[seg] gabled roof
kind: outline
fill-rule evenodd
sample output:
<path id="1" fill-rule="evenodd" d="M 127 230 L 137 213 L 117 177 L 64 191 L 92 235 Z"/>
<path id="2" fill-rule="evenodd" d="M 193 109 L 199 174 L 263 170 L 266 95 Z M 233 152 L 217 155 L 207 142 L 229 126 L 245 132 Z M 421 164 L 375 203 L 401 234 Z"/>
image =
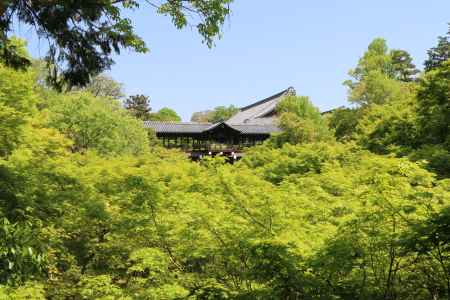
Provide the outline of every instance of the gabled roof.
<path id="1" fill-rule="evenodd" d="M 276 126 L 271 124 L 267 125 L 258 125 L 246 124 L 243 124 L 239 125 L 229 125 L 243 134 L 269 134 L 278 132 L 282 131 Z"/>
<path id="2" fill-rule="evenodd" d="M 243 124 L 266 125 L 273 124 L 275 119 L 265 117 L 274 113 L 277 105 L 285 96 L 290 95 L 295 95 L 295 90 L 293 87 L 289 87 L 289 88 L 262 100 L 256 102 L 247 106 L 241 108 L 239 112 L 230 118 L 226 123 L 233 124 Z"/>
<path id="3" fill-rule="evenodd" d="M 144 123 L 144 127 L 154 129 L 157 133 L 194 134 L 200 134 L 212 130 L 222 124 L 235 130 L 242 134 L 269 134 L 281 131 L 276 125 L 274 114 L 277 105 L 286 95 L 295 95 L 295 89 L 290 87 L 278 93 L 249 105 L 241 108 L 240 111 L 225 122 L 214 123 L 182 122 L 146 121 Z"/>
<path id="4" fill-rule="evenodd" d="M 231 126 L 225 122 L 220 122 L 216 123 L 207 128 L 204 132 L 208 132 L 214 130 L 216 128 L 220 127 L 220 129 L 228 128 L 234 131 L 237 131 L 237 133 L 240 133 L 240 131 L 232 126 Z"/>

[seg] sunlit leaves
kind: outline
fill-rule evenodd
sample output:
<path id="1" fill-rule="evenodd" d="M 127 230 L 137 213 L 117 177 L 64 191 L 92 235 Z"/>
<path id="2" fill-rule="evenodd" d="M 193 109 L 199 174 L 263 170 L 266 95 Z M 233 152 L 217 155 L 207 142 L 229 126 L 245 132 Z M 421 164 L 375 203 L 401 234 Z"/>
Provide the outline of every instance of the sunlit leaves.
<path id="1" fill-rule="evenodd" d="M 413 160 L 426 158 L 445 170 L 447 156 L 445 122 L 448 79 L 445 66 L 426 73 L 419 83 L 401 82 L 384 74 L 386 48 L 379 40 L 368 49 L 375 57 L 364 55 L 360 65 L 361 82 L 352 91 L 361 91 L 367 102 L 356 110 L 349 110 L 343 125 L 335 121 L 343 136 L 349 135 L 353 141 L 344 144 L 332 140 L 325 119 L 306 97 L 289 97 L 280 103 L 280 125 L 285 131 L 262 145 L 248 149 L 241 161 L 229 164 L 222 158 L 206 158 L 199 163 L 186 160 L 184 153 L 149 146 L 141 122 L 132 117 L 111 98 L 96 97 L 86 92 L 59 94 L 32 85 L 34 74 L 0 67 L 0 106 L 1 110 L 0 209 L 0 299 L 233 299 L 440 299 L 448 297 L 449 242 L 448 232 L 450 196 L 449 181 L 424 169 L 426 161 L 412 162 L 408 159 L 379 154 L 409 155 Z M 418 138 L 426 131 L 430 133 L 429 144 L 422 144 Z M 418 88 L 421 100 L 414 97 Z M 148 113 L 143 100 L 143 112 Z"/>
<path id="2" fill-rule="evenodd" d="M 68 95 L 50 98 L 48 103 L 50 112 L 49 126 L 57 129 L 75 142 L 72 147 L 73 152 L 84 152 L 88 150 L 95 150 L 102 154 L 135 154 L 144 152 L 148 145 L 147 134 L 143 127 L 141 122 L 128 115 L 124 109 L 120 108 L 119 104 L 112 99 L 108 98 L 95 97 L 87 93 L 76 93 Z"/>
<path id="3" fill-rule="evenodd" d="M 285 143 L 296 144 L 325 141 L 329 141 L 334 140 L 325 119 L 321 115 L 319 111 L 311 102 L 308 97 L 300 96 L 290 96 L 283 99 L 277 106 L 277 110 L 279 114 L 278 126 L 283 130 L 282 132 L 274 135 L 268 142 L 273 145 L 279 147 Z"/>

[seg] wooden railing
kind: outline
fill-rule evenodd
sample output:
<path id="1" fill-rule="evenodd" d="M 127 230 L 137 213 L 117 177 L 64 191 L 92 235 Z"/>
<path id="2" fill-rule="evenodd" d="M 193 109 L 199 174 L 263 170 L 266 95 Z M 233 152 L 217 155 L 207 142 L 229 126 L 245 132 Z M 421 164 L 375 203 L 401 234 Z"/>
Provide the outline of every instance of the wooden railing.
<path id="1" fill-rule="evenodd" d="M 188 143 L 190 144 L 183 143 L 179 144 L 175 143 L 166 143 L 164 146 L 171 149 L 180 149 L 187 152 L 190 151 L 211 151 L 218 152 L 216 151 L 233 152 L 239 152 L 246 148 L 257 145 L 262 143 L 262 141 L 253 141 L 245 143 L 236 144 L 226 143 L 220 143 L 207 141 L 203 141 L 199 143 Z"/>

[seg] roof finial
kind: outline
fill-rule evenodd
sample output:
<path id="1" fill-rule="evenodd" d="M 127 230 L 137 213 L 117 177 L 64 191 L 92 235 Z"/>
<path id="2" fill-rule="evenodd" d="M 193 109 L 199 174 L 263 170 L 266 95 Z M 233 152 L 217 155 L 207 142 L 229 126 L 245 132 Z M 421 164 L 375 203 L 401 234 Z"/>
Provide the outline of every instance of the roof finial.
<path id="1" fill-rule="evenodd" d="M 294 87 L 290 86 L 286 91 L 286 95 L 291 96 L 296 96 L 296 91 Z"/>

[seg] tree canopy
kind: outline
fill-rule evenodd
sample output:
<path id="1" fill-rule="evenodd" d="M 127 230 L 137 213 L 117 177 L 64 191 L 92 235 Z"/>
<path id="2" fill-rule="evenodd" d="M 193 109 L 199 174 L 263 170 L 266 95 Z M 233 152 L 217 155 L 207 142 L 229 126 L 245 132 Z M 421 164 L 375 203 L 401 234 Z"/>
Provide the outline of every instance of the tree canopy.
<path id="1" fill-rule="evenodd" d="M 147 134 L 142 125 L 141 121 L 134 118 L 127 113 L 124 109 L 120 107 L 120 103 L 109 98 L 95 97 L 89 94 L 80 92 L 68 94 L 63 97 L 60 96 L 50 97 L 46 104 L 50 113 L 48 120 L 48 125 L 53 128 L 57 129 L 73 141 L 71 148 L 73 152 L 84 152 L 88 150 L 95 150 L 102 154 L 134 154 L 143 153 L 148 146 Z"/>
<path id="2" fill-rule="evenodd" d="M 129 112 L 132 115 L 138 119 L 146 121 L 146 120 L 157 121 L 181 121 L 181 119 L 175 111 L 167 107 L 162 108 L 156 112 L 152 112 L 152 108 L 150 106 L 150 97 L 143 95 L 133 95 L 128 97 L 125 101 L 124 106 Z"/>
<path id="3" fill-rule="evenodd" d="M 102 97 L 108 97 L 117 100 L 122 100 L 125 96 L 123 89 L 123 84 L 116 81 L 110 76 L 105 74 L 100 74 L 94 77 L 93 77 L 91 81 L 83 88 L 76 88 L 73 90 L 82 90 L 90 92 L 92 95 Z"/>
<path id="4" fill-rule="evenodd" d="M 409 82 L 413 80 L 418 71 L 415 67 L 409 54 L 403 50 L 389 50 L 386 41 L 380 38 L 377 38 L 372 41 L 364 55 L 360 58 L 356 67 L 348 72 L 353 80 L 348 80 L 344 83 L 349 89 L 349 101 L 360 106 L 368 106 L 372 104 L 382 104 L 389 101 L 390 98 L 397 98 L 404 93 L 407 85 L 401 84 L 404 82 Z"/>
<path id="5" fill-rule="evenodd" d="M 89 83 L 91 78 L 109 69 L 113 63 L 112 55 L 120 53 L 122 49 L 130 49 L 141 53 L 149 51 L 144 41 L 135 33 L 131 20 L 124 16 L 126 10 L 145 9 L 140 6 L 148 6 L 155 9 L 158 14 L 169 16 L 177 29 L 185 28 L 191 20 L 206 44 L 211 48 L 214 38 L 220 36 L 220 29 L 230 11 L 229 5 L 233 0 L 211 0 L 163 1 L 157 3 L 142 1 L 126 0 L 108 1 L 43 1 L 7 0 L 0 3 L 0 58 L 5 65 L 16 68 L 23 68 L 31 64 L 30 59 L 22 55 L 9 36 L 15 22 L 29 26 L 37 33 L 38 37 L 48 41 L 49 49 L 46 58 L 49 69 L 49 77 L 51 84 L 61 90 L 65 86 L 83 86 Z M 197 18 L 187 18 L 192 15 Z"/>
<path id="6" fill-rule="evenodd" d="M 377 39 L 359 61 L 351 84 L 349 101 L 356 104 L 350 109 L 341 108 L 322 115 L 306 96 L 284 98 L 278 106 L 280 126 L 285 130 L 260 145 L 247 149 L 243 158 L 232 164 L 221 158 L 208 157 L 198 162 L 189 161 L 184 152 L 166 149 L 150 139 L 140 120 L 110 97 L 97 96 L 88 91 L 55 92 L 40 85 L 36 69 L 17 70 L 0 63 L 0 299 L 137 299 L 193 300 L 198 299 L 310 299 L 441 300 L 450 298 L 450 226 L 449 77 L 450 60 L 409 79 L 388 73 L 392 61 L 384 41 Z M 173 111 L 166 109 L 160 114 L 173 116 Z M 142 107 L 152 114 L 146 101 Z"/>
<path id="7" fill-rule="evenodd" d="M 375 39 L 359 61 L 357 67 L 349 72 L 354 79 L 345 83 L 349 89 L 349 101 L 357 105 L 351 111 L 352 119 L 340 118 L 341 111 L 336 111 L 330 119 L 338 135 L 343 128 L 347 128 L 346 139 L 354 140 L 364 147 L 376 153 L 383 154 L 393 154 L 399 156 L 407 156 L 416 161 L 425 161 L 430 169 L 434 170 L 441 176 L 448 176 L 449 172 L 450 152 L 448 141 L 449 99 L 449 61 L 445 61 L 446 57 L 445 42 L 446 38 L 440 37 L 437 45 L 428 52 L 429 57 L 425 62 L 425 72 L 412 80 L 405 80 L 404 76 L 395 76 L 390 73 L 393 61 L 386 55 L 389 51 L 385 41 L 380 39 Z"/>
<path id="8" fill-rule="evenodd" d="M 160 121 L 169 121 L 180 122 L 181 120 L 180 116 L 173 110 L 169 108 L 165 107 L 154 113 L 150 113 L 147 119 L 149 120 Z"/>
<path id="9" fill-rule="evenodd" d="M 297 144 L 316 142 L 327 140 L 332 140 L 332 132 L 330 131 L 325 119 L 321 115 L 319 109 L 312 104 L 308 97 L 302 96 L 288 96 L 278 103 L 276 110 L 279 115 L 278 125 L 282 130 L 282 132 L 272 137 L 269 142 L 280 146 L 286 143 Z"/>
<path id="10" fill-rule="evenodd" d="M 449 30 L 447 35 L 438 37 L 438 44 L 434 47 L 428 50 L 428 57 L 424 64 L 425 64 L 425 71 L 429 71 L 436 68 L 441 66 L 444 63 L 450 59 L 450 22 L 449 25 Z"/>
<path id="11" fill-rule="evenodd" d="M 124 103 L 124 107 L 135 117 L 142 120 L 146 120 L 148 117 L 151 110 L 150 103 L 150 98 L 147 96 L 140 94 L 142 95 L 134 95 L 130 96 L 126 99 Z"/>
<path id="12" fill-rule="evenodd" d="M 216 123 L 228 120 L 230 118 L 239 111 L 239 108 L 233 105 L 228 105 L 230 106 L 220 106 L 216 107 L 212 110 L 208 110 L 200 112 L 196 112 L 192 114 L 191 119 L 192 122 L 203 122 Z"/>

